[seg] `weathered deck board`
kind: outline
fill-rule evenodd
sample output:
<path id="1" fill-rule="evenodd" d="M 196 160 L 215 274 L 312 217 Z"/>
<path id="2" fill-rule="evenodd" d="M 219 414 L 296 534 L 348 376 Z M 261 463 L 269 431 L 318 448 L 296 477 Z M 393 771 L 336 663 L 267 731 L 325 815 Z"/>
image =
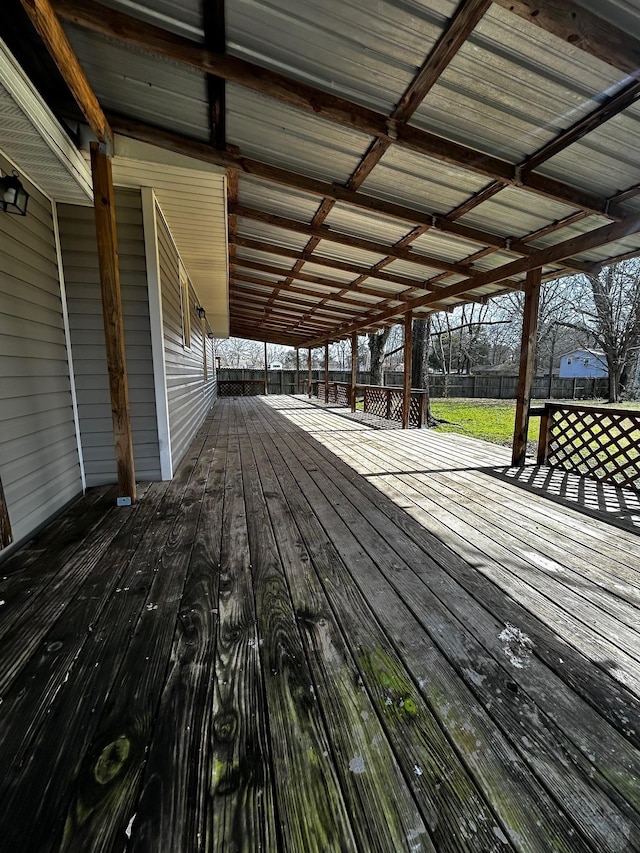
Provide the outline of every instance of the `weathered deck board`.
<path id="1" fill-rule="evenodd" d="M 640 567 L 636 536 L 518 488 L 494 472 L 507 464 L 503 450 L 484 443 L 417 431 L 376 431 L 298 398 L 277 397 L 218 401 L 173 483 L 142 486 L 142 501 L 130 511 L 106 510 L 98 494 L 56 521 L 63 537 L 48 529 L 8 562 L 0 617 L 6 626 L 0 658 L 4 681 L 0 711 L 0 847 L 14 851 L 121 851 L 183 853 L 206 851 L 378 851 L 619 853 L 640 850 L 640 648 L 637 616 Z"/>

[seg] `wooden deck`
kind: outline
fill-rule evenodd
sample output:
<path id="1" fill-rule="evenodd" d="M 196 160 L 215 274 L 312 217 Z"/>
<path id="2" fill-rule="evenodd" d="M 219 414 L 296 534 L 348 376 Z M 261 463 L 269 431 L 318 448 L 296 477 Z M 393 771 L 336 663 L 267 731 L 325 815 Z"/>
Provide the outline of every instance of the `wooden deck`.
<path id="1" fill-rule="evenodd" d="M 295 397 L 220 400 L 173 483 L 141 485 L 139 503 L 133 509 L 112 509 L 113 495 L 94 491 L 0 568 L 0 753 L 0 848 L 10 853 L 57 850 L 189 853 L 197 851 L 487 851 L 623 853 L 640 850 L 640 552 L 637 535 L 548 500 L 502 475 L 508 454 L 488 444 L 425 431 L 378 431 Z"/>

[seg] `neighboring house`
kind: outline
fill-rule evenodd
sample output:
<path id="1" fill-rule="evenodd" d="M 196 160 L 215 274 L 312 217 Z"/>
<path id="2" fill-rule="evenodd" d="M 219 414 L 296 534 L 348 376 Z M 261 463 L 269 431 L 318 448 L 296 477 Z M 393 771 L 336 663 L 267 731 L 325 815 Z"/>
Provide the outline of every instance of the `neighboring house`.
<path id="1" fill-rule="evenodd" d="M 604 352 L 592 349 L 577 349 L 564 354 L 560 357 L 559 378 L 603 378 L 608 376 L 608 368 Z"/>
<path id="2" fill-rule="evenodd" d="M 26 217 L 0 212 L 0 499 L 9 530 L 0 537 L 0 547 L 12 538 L 14 548 L 89 486 L 116 483 L 117 476 L 90 169 L 85 157 L 77 151 L 4 45 L 0 41 L 0 113 L 13 117 L 0 125 L 0 176 L 17 172 L 29 198 Z M 225 196 L 225 171 L 117 138 L 113 168 L 124 329 L 135 474 L 139 480 L 170 479 L 216 397 L 214 338 L 228 335 Z M 189 187 L 189 192 L 177 197 L 175 187 Z M 202 221 L 204 232 L 193 225 Z"/>

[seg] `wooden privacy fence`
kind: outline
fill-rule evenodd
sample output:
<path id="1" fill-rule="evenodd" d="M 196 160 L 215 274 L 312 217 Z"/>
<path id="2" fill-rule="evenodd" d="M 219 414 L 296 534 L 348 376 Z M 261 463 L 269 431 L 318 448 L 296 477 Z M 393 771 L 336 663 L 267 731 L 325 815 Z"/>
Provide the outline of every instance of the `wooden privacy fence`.
<path id="1" fill-rule="evenodd" d="M 219 396 L 224 397 L 247 396 L 254 396 L 264 394 L 264 380 L 246 379 L 230 380 L 218 381 L 217 386 Z"/>
<path id="2" fill-rule="evenodd" d="M 540 409 L 532 410 L 531 414 L 541 414 L 541 421 L 537 463 L 558 467 L 601 480 L 609 480 L 620 486 L 640 490 L 640 412 L 629 410 L 555 403 L 548 403 Z"/>
<path id="3" fill-rule="evenodd" d="M 354 405 L 362 404 L 362 411 L 384 419 L 402 422 L 403 418 L 403 389 L 384 386 L 365 385 L 359 384 L 355 386 L 356 401 Z M 347 407 L 352 406 L 351 393 L 351 387 L 349 383 L 319 381 L 315 384 L 315 394 L 319 400 Z M 417 389 L 411 389 L 409 415 L 409 427 L 421 428 L 424 424 L 426 413 L 426 393 Z M 325 397 L 325 386 L 328 390 Z"/>

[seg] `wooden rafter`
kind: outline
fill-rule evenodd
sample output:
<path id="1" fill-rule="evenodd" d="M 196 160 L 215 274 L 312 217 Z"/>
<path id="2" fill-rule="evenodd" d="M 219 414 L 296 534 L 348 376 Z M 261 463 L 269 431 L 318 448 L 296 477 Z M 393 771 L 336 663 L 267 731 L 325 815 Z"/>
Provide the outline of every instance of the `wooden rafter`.
<path id="1" fill-rule="evenodd" d="M 92 89 L 49 0 L 21 0 L 22 5 L 59 70 L 67 86 L 99 142 L 105 146 L 108 154 L 113 150 L 113 135 L 108 121 L 96 96 Z"/>
<path id="2" fill-rule="evenodd" d="M 209 115 L 210 135 L 212 146 L 223 150 L 226 146 L 226 84 L 223 78 L 213 75 L 207 75 L 207 87 L 209 106 Z M 202 0 L 203 24 L 205 48 L 212 53 L 223 55 L 226 49 L 225 26 L 225 0 Z"/>
<path id="3" fill-rule="evenodd" d="M 534 250 L 521 240 L 515 240 L 463 224 L 446 216 L 432 214 L 350 190 L 344 187 L 302 175 L 231 152 L 221 152 L 202 142 L 135 120 L 121 116 L 109 115 L 111 125 L 117 133 L 207 162 L 235 169 L 242 173 L 247 174 L 313 195 L 343 202 L 354 207 L 388 216 L 409 224 L 421 225 L 486 246 L 510 251 L 516 254 L 529 255 Z M 577 271 L 586 271 L 586 265 L 568 259 L 566 265 Z"/>
<path id="4" fill-rule="evenodd" d="M 577 48 L 630 75 L 635 76 L 640 68 L 640 39 L 633 33 L 622 30 L 606 20 L 591 12 L 573 0 L 494 0 L 497 4 Z"/>
<path id="5" fill-rule="evenodd" d="M 386 140 L 384 144 L 393 144 L 508 184 L 514 184 L 557 201 L 604 215 L 609 215 L 603 198 L 538 173 L 523 175 L 519 166 L 419 129 L 334 95 L 229 55 L 221 56 L 206 50 L 199 44 L 96 3 L 87 4 L 77 0 L 53 0 L 59 15 L 75 23 L 161 55 L 209 74 L 213 74 L 291 105 L 375 137 Z"/>
<path id="6" fill-rule="evenodd" d="M 395 259 L 409 261 L 417 265 L 454 273 L 468 273 L 468 265 L 464 263 L 451 263 L 405 248 L 398 248 L 392 245 L 380 243 L 372 240 L 338 232 L 326 226 L 311 225 L 286 217 L 280 216 L 245 206 L 236 206 L 234 212 L 237 216 L 244 219 L 261 222 L 279 228 L 297 233 L 316 237 L 322 240 L 368 251 L 389 258 L 389 262 Z"/>
<path id="7" fill-rule="evenodd" d="M 379 280 L 401 285 L 407 288 L 415 287 L 427 289 L 429 285 L 424 281 L 385 272 L 373 273 L 370 268 L 321 256 L 313 256 L 303 255 L 299 252 L 275 244 L 271 244 L 240 237 L 235 237 L 235 245 L 296 260 L 307 260 L 315 265 L 351 273 L 355 276 L 360 276 L 364 275 L 379 278 Z M 294 276 L 300 279 L 322 284 L 327 284 L 331 281 L 331 286 L 341 288 L 348 286 L 342 281 L 334 280 L 320 280 L 319 276 L 305 274 L 299 271 L 281 269 L 276 275 Z M 237 258 L 236 263 L 245 267 L 266 272 L 274 272 L 269 266 L 256 261 L 251 261 Z"/>
<path id="8" fill-rule="evenodd" d="M 361 309 L 369 304 L 365 301 L 343 293 L 340 285 L 318 285 L 312 290 L 298 286 L 294 284 L 283 284 L 281 286 L 282 293 L 286 292 L 307 297 L 317 295 L 317 287 L 323 287 L 322 296 L 326 296 L 331 301 L 336 301 L 342 304 L 356 306 Z M 231 280 L 235 282 L 244 282 L 266 288 L 271 289 L 274 282 L 255 276 L 248 275 L 243 269 L 234 269 L 231 273 Z M 334 288 L 333 292 L 325 293 L 328 287 Z"/>
<path id="9" fill-rule="evenodd" d="M 236 169 L 227 169 L 226 182 L 228 228 L 229 258 L 229 265 L 233 264 L 236 250 L 235 239 L 237 231 L 237 217 L 234 211 L 237 206 L 238 196 L 238 174 Z"/>
<path id="10" fill-rule="evenodd" d="M 536 250 L 529 258 L 522 258 L 493 270 L 478 274 L 462 282 L 441 289 L 431 294 L 411 300 L 399 309 L 391 308 L 372 318 L 376 321 L 389 320 L 402 314 L 405 310 L 424 307 L 451 296 L 458 296 L 490 284 L 502 281 L 511 276 L 556 263 L 573 254 L 587 251 L 636 233 L 640 230 L 640 215 L 634 219 L 623 223 L 613 223 L 543 249 Z M 361 321 L 335 332 L 341 334 L 348 334 L 366 326 L 368 318 L 363 317 Z M 322 339 L 307 342 L 308 347 L 322 344 Z"/>

